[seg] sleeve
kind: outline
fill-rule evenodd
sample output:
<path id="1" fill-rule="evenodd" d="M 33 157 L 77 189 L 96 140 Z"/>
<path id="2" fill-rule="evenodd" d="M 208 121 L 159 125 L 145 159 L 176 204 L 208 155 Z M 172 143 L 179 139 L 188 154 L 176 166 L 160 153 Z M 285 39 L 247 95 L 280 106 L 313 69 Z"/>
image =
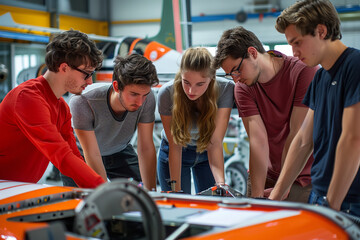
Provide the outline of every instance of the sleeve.
<path id="1" fill-rule="evenodd" d="M 15 116 L 19 127 L 24 134 L 45 157 L 50 161 L 64 174 L 74 179 L 77 184 L 81 187 L 91 188 L 95 187 L 104 182 L 102 178 L 97 174 L 80 158 L 75 154 L 73 149 L 60 133 L 61 129 L 57 128 L 56 123 L 59 118 L 58 114 L 54 114 L 54 109 L 40 96 L 32 93 L 22 92 L 15 103 Z M 64 121 L 70 123 L 68 119 Z M 71 116 L 69 112 L 67 116 Z"/>
<path id="2" fill-rule="evenodd" d="M 165 84 L 160 88 L 158 93 L 157 100 L 159 114 L 162 115 L 171 116 L 172 114 L 173 101 L 172 96 L 173 90 L 173 81 Z"/>
<path id="3" fill-rule="evenodd" d="M 358 65 L 358 64 L 360 60 L 360 56 L 358 56 L 358 57 L 351 60 L 346 66 L 346 76 L 342 78 L 345 80 L 344 88 L 345 88 L 344 98 L 345 96 L 344 104 L 344 108 L 348 107 L 357 103 L 360 101 L 360 69 Z"/>
<path id="4" fill-rule="evenodd" d="M 309 86 L 314 77 L 314 76 L 319 68 L 320 67 L 310 67 L 306 66 L 300 70 L 299 74 L 293 75 L 291 76 L 296 78 L 296 88 L 293 103 L 294 106 L 305 107 L 306 107 L 302 102 Z"/>
<path id="5" fill-rule="evenodd" d="M 72 117 L 72 123 L 74 128 L 76 129 L 89 131 L 94 130 L 94 123 L 95 119 L 94 114 L 86 98 L 82 95 L 75 95 L 70 98 L 69 104 Z"/>
<path id="6" fill-rule="evenodd" d="M 309 86 L 302 102 L 304 105 L 309 107 L 310 109 L 315 110 L 315 101 L 316 93 L 315 95 L 316 90 L 316 86 L 319 79 L 321 75 L 322 69 L 318 70 L 315 75 L 313 80 L 312 81 Z"/>
<path id="7" fill-rule="evenodd" d="M 255 115 L 259 115 L 259 109 L 258 109 L 255 97 L 251 94 L 250 89 L 249 87 L 244 84 L 242 84 L 239 82 L 235 84 L 234 97 L 235 95 L 235 102 L 238 109 L 239 115 L 239 117 L 247 117 Z"/>
<path id="8" fill-rule="evenodd" d="M 219 82 L 219 97 L 217 102 L 218 108 L 232 108 L 234 104 L 234 82 L 230 81 L 225 81 L 227 82 Z"/>
<path id="9" fill-rule="evenodd" d="M 65 141 L 67 141 L 74 154 L 80 158 L 83 159 L 83 158 L 80 153 L 76 143 L 76 140 L 74 135 L 74 131 L 71 125 L 71 119 L 72 119 L 69 108 L 66 103 L 63 105 L 65 109 L 64 111 L 66 115 L 65 118 L 65 120 L 62 127 L 61 128 L 60 132 L 63 137 Z"/>
<path id="10" fill-rule="evenodd" d="M 139 122 L 144 123 L 150 123 L 155 121 L 155 109 L 156 105 L 154 93 L 151 89 L 151 91 L 147 97 L 146 96 L 146 100 L 143 106 L 143 107 L 139 121 Z"/>

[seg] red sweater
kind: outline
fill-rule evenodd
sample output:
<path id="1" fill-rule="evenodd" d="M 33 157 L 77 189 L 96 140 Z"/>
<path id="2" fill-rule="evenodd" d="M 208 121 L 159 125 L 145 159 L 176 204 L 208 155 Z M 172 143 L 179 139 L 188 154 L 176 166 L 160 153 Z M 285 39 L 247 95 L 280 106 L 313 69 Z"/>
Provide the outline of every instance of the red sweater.
<path id="1" fill-rule="evenodd" d="M 47 81 L 42 76 L 35 79 L 28 80 L 9 92 L 0 104 L 0 179 L 37 183 L 44 173 L 50 161 L 64 174 L 72 178 L 81 187 L 94 188 L 105 181 L 87 165 L 82 158 L 77 147 L 71 124 L 71 116 L 68 105 L 63 98 L 57 99 Z"/>

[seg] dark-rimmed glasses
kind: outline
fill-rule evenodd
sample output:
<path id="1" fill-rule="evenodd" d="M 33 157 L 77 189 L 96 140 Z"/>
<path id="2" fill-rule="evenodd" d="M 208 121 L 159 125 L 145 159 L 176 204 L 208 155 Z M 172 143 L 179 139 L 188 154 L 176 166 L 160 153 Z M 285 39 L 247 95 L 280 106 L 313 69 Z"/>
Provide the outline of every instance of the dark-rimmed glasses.
<path id="1" fill-rule="evenodd" d="M 77 71 L 83 73 L 85 75 L 84 80 L 86 80 L 93 75 L 96 71 L 94 70 L 93 72 L 89 73 L 76 67 L 70 67 Z"/>
<path id="2" fill-rule="evenodd" d="M 246 57 L 247 53 L 248 52 L 245 52 L 242 59 L 239 64 L 237 68 L 229 73 L 227 73 L 223 76 L 226 78 L 231 80 L 235 77 L 241 76 L 240 75 L 241 73 L 240 68 L 245 57 Z"/>

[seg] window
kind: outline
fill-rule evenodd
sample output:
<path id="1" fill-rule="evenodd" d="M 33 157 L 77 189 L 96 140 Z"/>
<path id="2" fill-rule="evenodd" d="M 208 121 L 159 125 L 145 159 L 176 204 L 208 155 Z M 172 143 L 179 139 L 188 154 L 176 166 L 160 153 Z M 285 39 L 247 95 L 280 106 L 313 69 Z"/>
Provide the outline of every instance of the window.
<path id="1" fill-rule="evenodd" d="M 88 13 L 89 11 L 89 7 L 88 0 L 69 0 L 70 9 L 68 10 L 77 12 Z"/>
<path id="2" fill-rule="evenodd" d="M 279 44 L 281 45 L 276 45 L 274 46 L 274 50 L 280 51 L 282 53 L 288 56 L 293 56 L 293 54 L 292 47 L 290 45 L 286 44 Z"/>
<path id="3" fill-rule="evenodd" d="M 41 5 L 45 5 L 45 0 L 19 0 L 17 1 L 25 2 L 33 4 Z"/>
<path id="4" fill-rule="evenodd" d="M 43 46 L 38 45 L 34 45 L 16 44 L 14 48 L 14 76 L 15 81 L 13 81 L 13 87 L 29 79 L 37 77 L 37 72 L 41 64 L 43 64 L 45 60 L 45 50 Z"/>

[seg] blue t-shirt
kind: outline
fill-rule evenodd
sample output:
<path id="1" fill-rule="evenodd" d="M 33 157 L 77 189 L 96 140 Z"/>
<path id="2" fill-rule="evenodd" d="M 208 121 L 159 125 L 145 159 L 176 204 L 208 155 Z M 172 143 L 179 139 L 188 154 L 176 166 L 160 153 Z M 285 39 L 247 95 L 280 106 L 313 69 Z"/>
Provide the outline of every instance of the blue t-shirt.
<path id="1" fill-rule="evenodd" d="M 320 195 L 326 195 L 331 179 L 333 171 L 335 158 L 336 147 L 342 131 L 342 120 L 344 108 L 354 105 L 360 101 L 360 69 L 359 65 L 360 59 L 360 51 L 352 48 L 347 48 L 335 63 L 333 67 L 327 71 L 323 68 L 319 69 L 309 87 L 303 103 L 311 108 L 314 112 L 313 140 L 314 144 L 314 150 L 313 154 L 315 159 L 311 171 L 312 185 L 315 192 Z M 345 199 L 345 201 L 360 201 L 360 172 L 358 171 Z"/>

